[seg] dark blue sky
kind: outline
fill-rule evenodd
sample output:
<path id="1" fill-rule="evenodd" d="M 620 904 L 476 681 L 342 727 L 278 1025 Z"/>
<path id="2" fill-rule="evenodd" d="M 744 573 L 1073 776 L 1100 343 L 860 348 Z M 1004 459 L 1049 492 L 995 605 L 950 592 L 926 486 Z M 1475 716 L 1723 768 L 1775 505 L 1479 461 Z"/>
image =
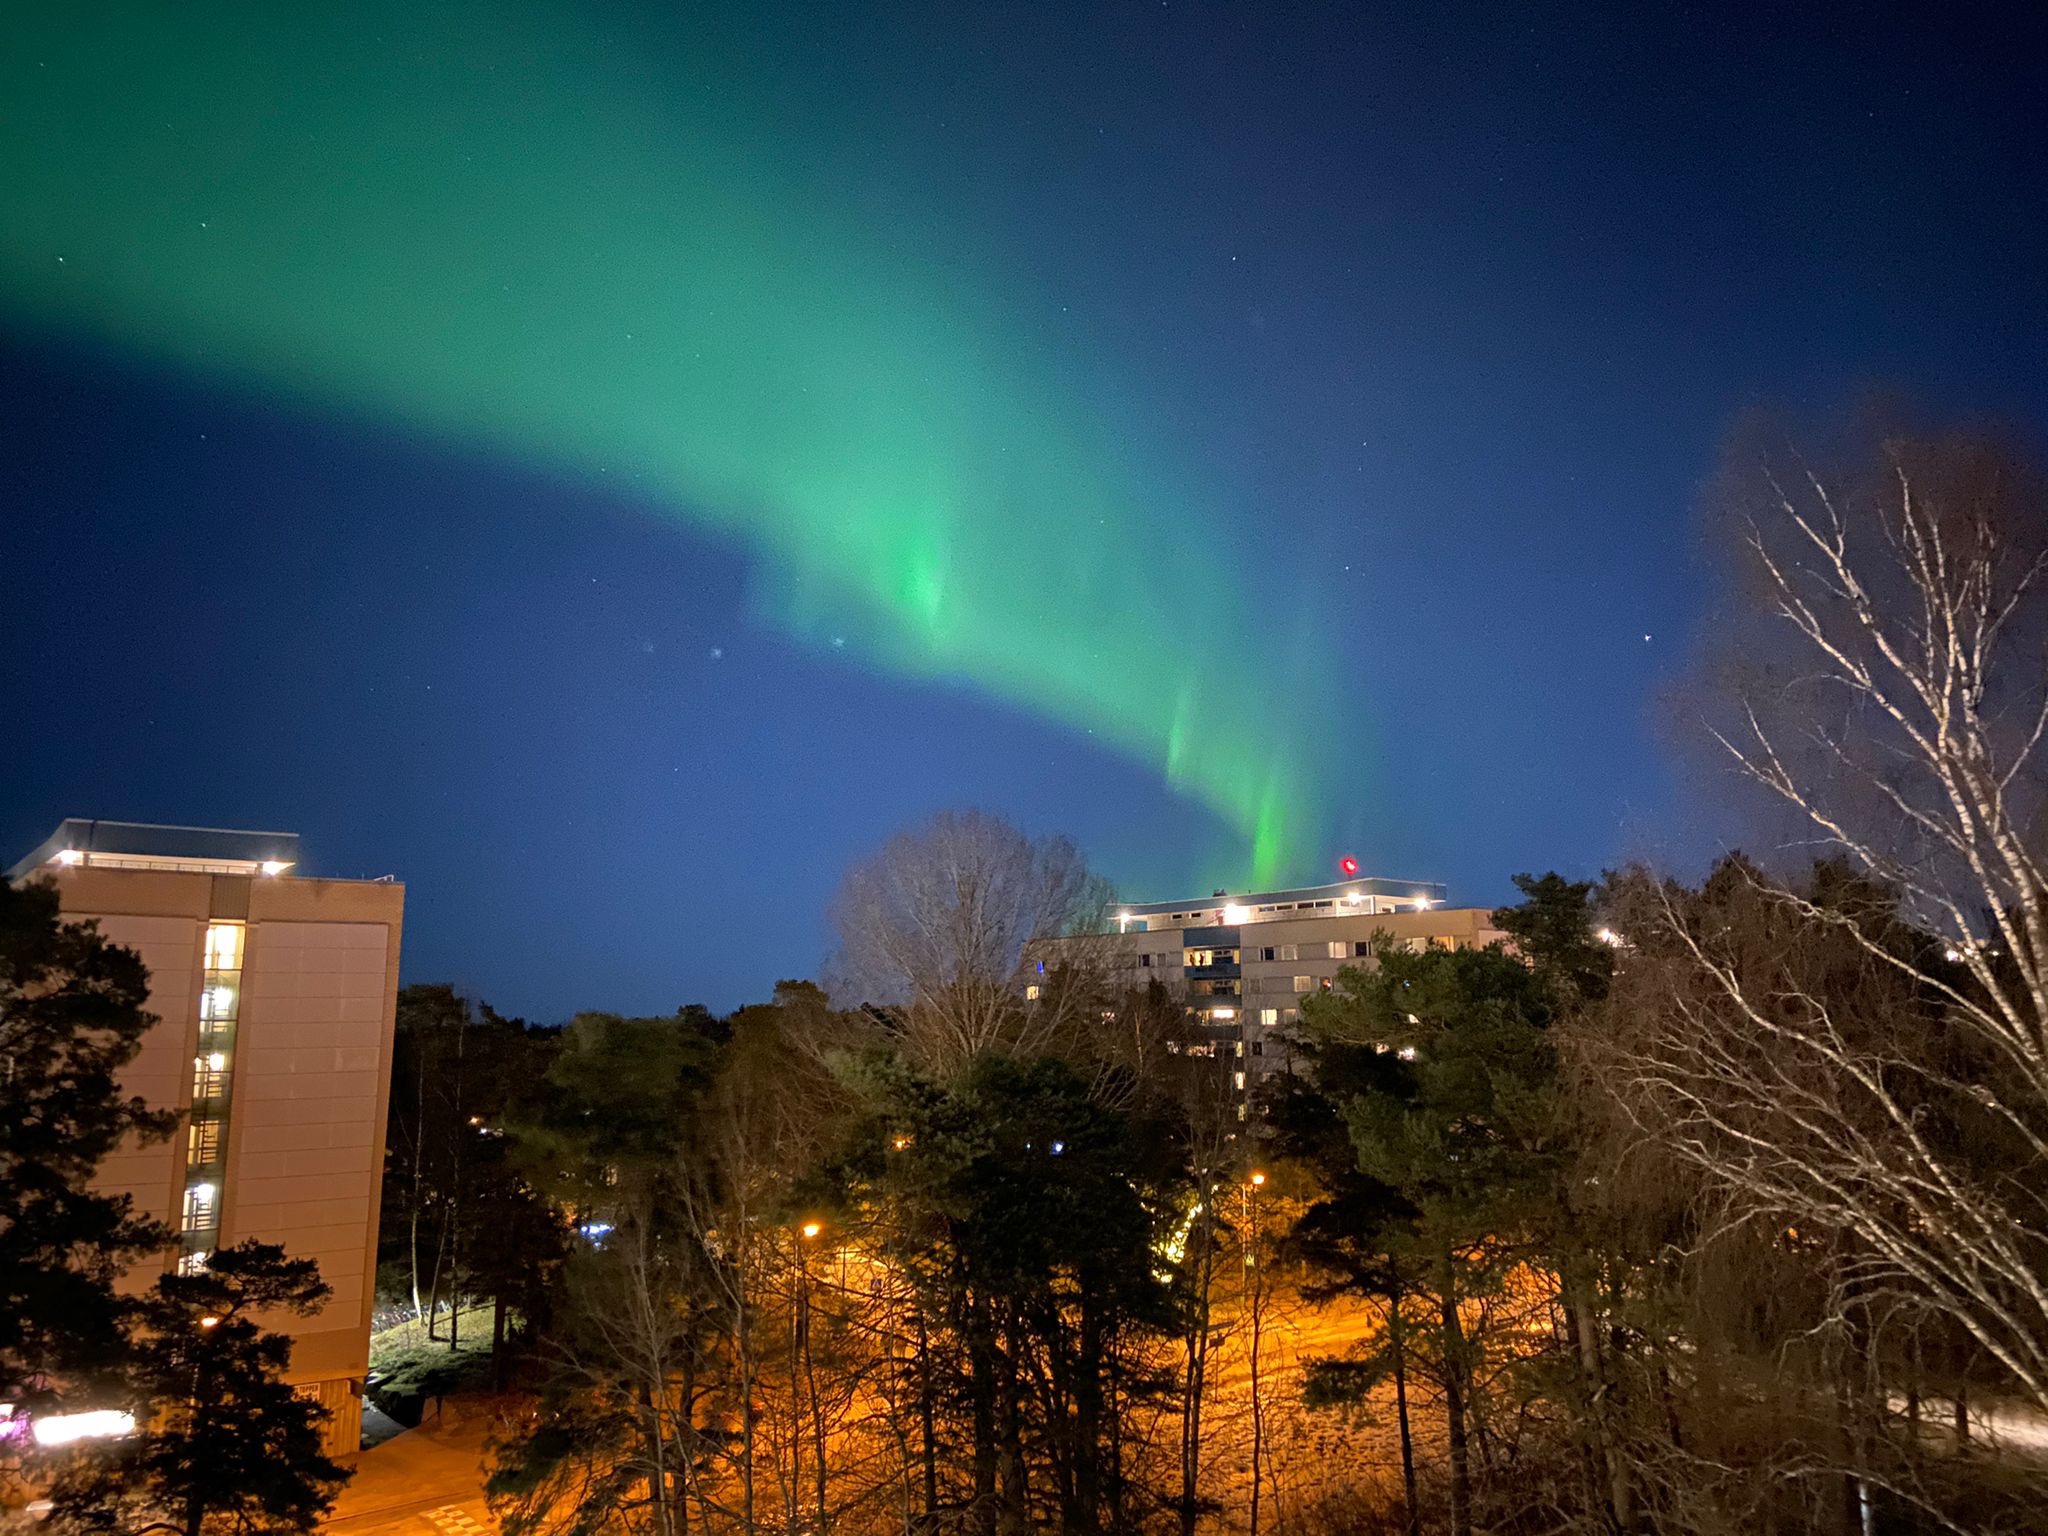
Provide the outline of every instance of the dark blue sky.
<path id="1" fill-rule="evenodd" d="M 1672 7 L 1364 14 L 1352 7 L 1161 6 L 911 8 L 737 32 L 776 99 L 843 100 L 863 140 L 782 146 L 837 169 L 884 224 L 894 197 L 944 209 L 1073 316 L 1230 510 L 1222 530 L 1160 524 L 1158 538 L 1227 537 L 1247 591 L 1281 625 L 1295 609 L 1278 574 L 1314 562 L 1331 574 L 1315 609 L 1337 663 L 1306 708 L 1377 751 L 1328 811 L 1334 844 L 1380 874 L 1448 881 L 1458 904 L 1501 900 L 1517 869 L 1589 872 L 1636 852 L 1693 859 L 1717 837 L 1663 747 L 1658 699 L 1697 636 L 1706 583 L 1691 534 L 1694 499 L 1731 415 L 1759 398 L 1822 408 L 1873 382 L 1905 387 L 1938 409 L 2048 422 L 2043 42 L 1946 8 L 1901 20 Z M 0 851 L 25 852 L 64 814 L 297 829 L 314 873 L 397 874 L 408 883 L 407 979 L 451 979 L 525 1015 L 736 1004 L 819 965 L 825 900 L 847 860 L 933 808 L 974 803 L 1076 838 L 1131 897 L 1166 898 L 1199 880 L 1220 837 L 1212 816 L 1080 733 L 961 685 L 904 681 L 764 628 L 748 595 L 756 556 L 612 488 L 433 437 L 367 409 L 346 417 L 50 326 L 0 328 L 0 657 L 12 746 L 0 785 Z M 1187 594 L 1189 665 L 1203 659 L 1203 593 Z"/>

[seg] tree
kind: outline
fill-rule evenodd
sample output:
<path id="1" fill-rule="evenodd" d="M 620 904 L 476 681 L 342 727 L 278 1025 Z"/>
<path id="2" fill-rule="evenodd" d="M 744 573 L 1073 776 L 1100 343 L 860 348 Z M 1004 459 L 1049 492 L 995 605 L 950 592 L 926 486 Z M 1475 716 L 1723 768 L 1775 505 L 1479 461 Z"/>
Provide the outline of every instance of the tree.
<path id="1" fill-rule="evenodd" d="M 1480 1462 L 1488 1456 L 1486 1326 L 1516 1273 L 1549 1257 L 1542 1220 L 1556 1188 L 1563 1151 L 1555 1136 L 1556 1055 L 1548 1034 L 1560 1001 L 1550 978 L 1502 948 L 1410 951 L 1384 935 L 1374 945 L 1371 968 L 1346 968 L 1333 991 L 1307 1000 L 1302 1020 L 1324 1063 L 1343 1070 L 1328 1086 L 1344 1119 L 1360 1172 L 1399 1198 L 1382 1229 L 1387 1259 L 1418 1275 L 1434 1307 L 1406 1344 L 1426 1344 L 1445 1402 L 1452 1532 L 1462 1536 L 1473 1527 L 1475 1437 Z M 1343 1377 L 1325 1370 L 1323 1391 L 1332 1391 Z"/>
<path id="2" fill-rule="evenodd" d="M 188 1535 L 309 1532 L 327 1510 L 349 1473 L 322 1453 L 320 1428 L 328 1412 L 284 1383 L 292 1346 L 288 1336 L 265 1331 L 257 1319 L 265 1313 L 313 1314 L 330 1294 L 311 1260 L 287 1258 L 281 1247 L 251 1240 L 215 1252 L 201 1273 L 163 1275 L 139 1307 L 131 1373 L 139 1433 L 82 1453 L 52 1495 L 58 1520 L 80 1529 L 129 1533 L 162 1530 Z"/>
<path id="3" fill-rule="evenodd" d="M 167 1242 L 167 1231 L 135 1214 L 128 1199 L 94 1193 L 87 1185 L 97 1165 L 126 1137 L 161 1139 L 176 1119 L 120 1092 L 119 1077 L 156 1018 L 145 1010 L 148 976 L 137 955 L 108 942 L 93 925 L 61 922 L 57 889 L 49 882 L 0 886 L 0 1398 L 33 1412 L 91 1400 L 118 1387 L 126 1307 L 113 1288 L 123 1264 Z"/>
<path id="4" fill-rule="evenodd" d="M 1413 1536 L 1422 1528 L 1410 1396 L 1412 1309 L 1426 1298 L 1426 1276 L 1416 1251 L 1416 1208 L 1392 1186 L 1362 1171 L 1338 1102 L 1353 1092 L 1368 1091 L 1373 1061 L 1349 1054 L 1359 1048 L 1336 1044 L 1312 1050 L 1318 1078 L 1290 1075 L 1272 1084 L 1265 1103 L 1278 1150 L 1311 1170 L 1319 1190 L 1287 1232 L 1283 1251 L 1315 1276 L 1303 1288 L 1305 1299 L 1316 1305 L 1349 1295 L 1377 1307 L 1383 1324 L 1381 1338 L 1346 1358 L 1311 1361 L 1305 1384 L 1305 1401 L 1311 1409 L 1358 1404 L 1385 1382 L 1393 1386 L 1406 1530 Z"/>
<path id="5" fill-rule="evenodd" d="M 532 1314 L 542 1303 L 544 1279 L 560 1261 L 560 1224 L 513 1164 L 505 1123 L 515 1103 L 535 1092 L 550 1058 L 551 1033 L 533 1031 L 461 996 L 447 985 L 411 985 L 400 992 L 397 1011 L 379 1252 L 386 1286 L 404 1293 L 414 1314 L 436 1338 L 445 1307 L 449 1347 L 459 1344 L 463 1300 L 477 1294 L 492 1297 L 494 1345 L 502 1345 L 508 1302 Z"/>
<path id="6" fill-rule="evenodd" d="M 1128 1528 L 1141 1504 L 1124 1456 L 1133 1404 L 1166 1401 L 1173 1379 L 1147 1363 L 1180 1330 L 1176 1296 L 1160 1265 L 1155 1243 L 1180 1202 L 1180 1152 L 1169 1129 L 1140 1109 L 1106 1107 L 1091 1096 L 1086 1081 L 1060 1060 L 982 1056 L 958 1080 L 938 1084 L 885 1057 L 867 1063 L 871 1113 L 848 1165 L 849 1203 L 884 1214 L 876 1224 L 885 1251 L 919 1290 L 921 1304 L 955 1342 L 965 1364 L 963 1415 L 970 1474 L 957 1502 L 973 1529 L 1008 1534 L 1053 1525 L 1068 1531 Z"/>
<path id="7" fill-rule="evenodd" d="M 1033 940 L 1101 931 L 1110 896 L 1107 885 L 1089 871 L 1080 851 L 1065 838 L 1033 839 L 998 817 L 980 811 L 946 811 L 917 831 L 900 834 L 848 872 L 832 905 L 831 918 L 840 941 L 833 990 L 847 1000 L 895 1009 L 906 1033 L 906 1048 L 934 1069 L 955 1071 L 997 1045 L 1029 1053 L 1043 1048 L 1075 1020 L 1068 1010 L 1051 1006 L 1025 1010 L 1027 949 Z M 1047 989 L 1046 1004 L 1058 998 L 1082 1004 L 1082 989 Z"/>
<path id="8" fill-rule="evenodd" d="M 2048 502 L 2035 469 L 2005 442 L 1983 433 L 1876 434 L 1838 467 L 1817 465 L 1766 428 L 1735 440 L 1714 507 L 1742 568 L 1707 726 L 1740 773 L 1869 884 L 1877 899 L 1834 901 L 1814 885 L 1725 872 L 1800 921 L 1832 930 L 1896 982 L 1918 1027 L 1869 1031 L 1768 946 L 1738 953 L 1689 905 L 1652 883 L 1629 942 L 1674 950 L 1700 986 L 1672 994 L 1674 1028 L 1645 1039 L 1627 1078 L 1652 1097 L 1667 1143 L 1731 1199 L 1731 1220 L 1746 1217 L 1853 1241 L 1852 1286 L 1958 1328 L 2038 1410 L 2048 1411 L 2048 995 L 2048 853 L 2043 746 L 2048 733 Z"/>

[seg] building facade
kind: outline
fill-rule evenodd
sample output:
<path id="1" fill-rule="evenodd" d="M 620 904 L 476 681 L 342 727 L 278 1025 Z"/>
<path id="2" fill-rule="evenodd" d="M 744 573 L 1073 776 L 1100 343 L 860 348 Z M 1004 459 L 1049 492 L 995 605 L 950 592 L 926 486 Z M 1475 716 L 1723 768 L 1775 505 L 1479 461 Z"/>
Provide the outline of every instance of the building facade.
<path id="1" fill-rule="evenodd" d="M 1135 986 L 1156 981 L 1184 1001 L 1203 1027 L 1197 1048 L 1212 1051 L 1247 1098 L 1262 1076 L 1294 1066 L 1292 1034 L 1304 997 L 1331 988 L 1343 967 L 1366 961 L 1378 933 L 1416 949 L 1482 947 L 1507 937 L 1492 924 L 1492 908 L 1451 908 L 1441 885 L 1360 877 L 1322 886 L 1124 906 L 1115 911 L 1116 932 L 1087 939 L 1091 963 L 1107 966 Z M 1057 964 L 1058 944 L 1049 947 L 1044 963 Z"/>
<path id="2" fill-rule="evenodd" d="M 159 1266 L 137 1266 L 123 1283 L 145 1289 L 163 1268 L 200 1269 L 218 1248 L 256 1237 L 316 1262 L 333 1295 L 316 1316 L 268 1321 L 294 1339 L 289 1380 L 329 1409 L 328 1453 L 353 1453 L 360 1445 L 361 1399 L 366 1374 L 404 894 L 397 882 L 300 878 L 295 835 L 71 820 L 9 872 L 9 879 L 53 879 L 67 920 L 94 919 L 108 939 L 138 952 L 150 973 L 149 1008 L 158 1018 L 124 1075 L 124 1089 L 181 1114 L 170 1140 L 121 1146 L 97 1171 L 97 1188 L 131 1196 L 137 1211 L 167 1224 L 178 1236 Z"/>

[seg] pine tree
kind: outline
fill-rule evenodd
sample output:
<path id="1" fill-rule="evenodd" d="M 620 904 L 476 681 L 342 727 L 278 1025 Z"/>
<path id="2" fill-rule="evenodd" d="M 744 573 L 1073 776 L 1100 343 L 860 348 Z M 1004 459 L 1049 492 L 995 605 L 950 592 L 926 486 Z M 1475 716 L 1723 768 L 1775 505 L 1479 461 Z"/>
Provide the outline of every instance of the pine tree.
<path id="1" fill-rule="evenodd" d="M 87 1187 L 95 1167 L 126 1137 L 162 1138 L 175 1119 L 121 1093 L 118 1079 L 156 1019 L 145 1010 L 148 976 L 137 955 L 108 942 L 93 925 L 62 922 L 55 885 L 38 881 L 18 888 L 0 882 L 0 1398 L 29 1413 L 91 1403 L 116 1390 L 123 1362 L 123 1304 L 112 1284 L 125 1263 L 168 1240 L 162 1228 L 134 1213 L 127 1198 L 97 1194 Z"/>
<path id="2" fill-rule="evenodd" d="M 84 1450 L 52 1494 L 58 1517 L 65 1525 L 88 1531 L 172 1531 L 188 1536 L 309 1531 L 326 1512 L 349 1472 L 323 1454 L 320 1430 L 328 1412 L 284 1382 L 292 1340 L 262 1328 L 256 1318 L 264 1313 L 312 1314 L 331 1293 L 311 1260 L 288 1258 L 281 1247 L 252 1240 L 213 1253 L 202 1273 L 163 1275 L 139 1307 L 131 1370 L 139 1434 Z"/>

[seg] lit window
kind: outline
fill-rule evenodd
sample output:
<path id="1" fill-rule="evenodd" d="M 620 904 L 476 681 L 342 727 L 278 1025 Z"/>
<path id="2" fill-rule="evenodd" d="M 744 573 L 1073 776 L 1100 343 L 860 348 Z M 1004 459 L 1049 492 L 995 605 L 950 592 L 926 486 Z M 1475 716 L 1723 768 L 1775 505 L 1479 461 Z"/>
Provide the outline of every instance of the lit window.
<path id="1" fill-rule="evenodd" d="M 189 1185 L 185 1191 L 183 1207 L 183 1231 L 190 1232 L 209 1230 L 217 1226 L 217 1187 L 208 1181 Z"/>
<path id="2" fill-rule="evenodd" d="M 1241 1058 L 1245 1055 L 1244 1043 L 1241 1039 L 1234 1043 L 1234 1056 Z"/>
<path id="3" fill-rule="evenodd" d="M 1042 988 L 1038 985 L 1034 984 L 1026 987 L 1025 991 L 1026 1000 L 1037 1000 L 1040 996 Z"/>
<path id="4" fill-rule="evenodd" d="M 1340 959 L 1347 957 L 1347 945 L 1342 941 L 1333 941 L 1328 941 L 1327 950 L 1329 958 Z"/>
<path id="5" fill-rule="evenodd" d="M 205 968 L 211 970 L 237 970 L 241 968 L 245 928 L 241 923 L 212 923 L 207 929 L 205 945 Z"/>
<path id="6" fill-rule="evenodd" d="M 220 1052 L 196 1058 L 193 1096 L 195 1101 L 217 1099 L 226 1093 L 228 1082 L 228 1075 L 225 1069 L 225 1057 Z"/>
<path id="7" fill-rule="evenodd" d="M 1246 1083 L 1246 1073 L 1242 1070 L 1233 1072 L 1234 1085 L 1237 1090 L 1244 1090 Z"/>
<path id="8" fill-rule="evenodd" d="M 1262 1008 L 1259 1015 L 1261 1025 L 1270 1027 L 1278 1024 L 1280 1011 L 1275 1008 Z"/>
<path id="9" fill-rule="evenodd" d="M 202 1118 L 193 1120 L 189 1128 L 188 1147 L 188 1163 L 196 1165 L 211 1164 L 219 1159 L 220 1149 L 221 1123 L 218 1119 Z"/>
<path id="10" fill-rule="evenodd" d="M 1312 978 L 1305 975 L 1297 975 L 1292 978 L 1292 991 L 1297 994 L 1306 994 L 1311 990 Z"/>
<path id="11" fill-rule="evenodd" d="M 179 1274 L 189 1276 L 205 1273 L 212 1251 L 201 1249 L 182 1254 L 178 1260 L 177 1269 Z"/>

